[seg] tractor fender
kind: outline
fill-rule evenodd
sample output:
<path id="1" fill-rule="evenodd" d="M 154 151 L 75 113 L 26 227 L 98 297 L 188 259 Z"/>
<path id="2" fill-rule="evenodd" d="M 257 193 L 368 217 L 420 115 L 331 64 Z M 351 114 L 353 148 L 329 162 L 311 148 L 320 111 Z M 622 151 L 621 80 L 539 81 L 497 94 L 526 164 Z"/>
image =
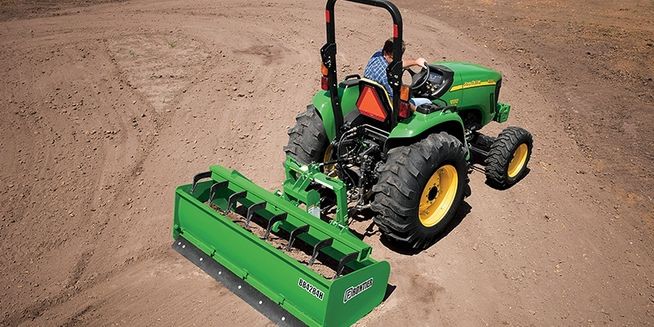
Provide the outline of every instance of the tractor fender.
<path id="1" fill-rule="evenodd" d="M 392 130 L 386 143 L 386 148 L 389 149 L 399 145 L 404 145 L 418 141 L 433 133 L 446 132 L 454 136 L 462 142 L 467 150 L 468 147 L 465 136 L 463 121 L 458 113 L 447 110 L 436 112 L 429 114 L 424 114 L 416 112 L 409 118 L 403 121 L 399 122 L 397 126 Z"/>
<path id="2" fill-rule="evenodd" d="M 330 142 L 333 140 L 336 134 L 335 120 L 329 92 L 323 91 L 319 91 L 313 96 L 312 103 L 317 110 L 322 120 L 328 138 Z M 356 102 L 359 96 L 359 91 L 358 87 L 349 87 L 345 85 L 339 85 L 338 92 L 339 90 L 339 97 L 341 100 L 341 108 L 344 118 L 353 111 L 356 110 Z"/>
<path id="3" fill-rule="evenodd" d="M 334 140 L 335 134 L 335 122 L 333 110 L 328 92 L 319 92 L 314 95 L 312 100 L 312 104 L 316 109 L 321 117 L 326 134 L 330 142 Z"/>

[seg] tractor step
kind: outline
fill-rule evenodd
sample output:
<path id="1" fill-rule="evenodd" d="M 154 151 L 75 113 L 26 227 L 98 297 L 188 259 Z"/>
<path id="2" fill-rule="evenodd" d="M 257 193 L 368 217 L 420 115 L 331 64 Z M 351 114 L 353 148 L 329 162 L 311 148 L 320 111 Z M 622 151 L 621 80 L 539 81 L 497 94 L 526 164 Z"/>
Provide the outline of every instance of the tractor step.
<path id="1" fill-rule="evenodd" d="M 213 270 L 209 273 L 277 324 L 288 324 L 292 321 L 288 315 L 308 326 L 337 326 L 353 324 L 381 303 L 386 291 L 390 268 L 386 261 L 378 262 L 370 257 L 371 247 L 338 224 L 333 224 L 315 217 L 281 194 L 272 193 L 255 184 L 236 171 L 219 166 L 212 166 L 210 171 L 195 175 L 191 184 L 181 186 L 176 189 L 173 234 L 175 248 L 201 268 Z M 228 270 L 232 277 L 218 278 Z M 260 294 L 251 295 L 249 290 L 255 290 Z M 260 299 L 266 297 L 268 302 Z"/>

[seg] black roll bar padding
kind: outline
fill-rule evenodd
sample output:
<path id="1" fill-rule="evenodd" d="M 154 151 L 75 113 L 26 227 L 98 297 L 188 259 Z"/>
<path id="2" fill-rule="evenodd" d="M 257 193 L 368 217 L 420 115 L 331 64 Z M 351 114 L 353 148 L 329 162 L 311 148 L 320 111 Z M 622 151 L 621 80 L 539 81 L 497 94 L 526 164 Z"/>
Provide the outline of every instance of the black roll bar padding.
<path id="1" fill-rule="evenodd" d="M 228 181 L 219 181 L 221 182 L 217 182 L 211 185 L 210 190 L 210 195 L 208 200 L 209 204 L 211 204 L 215 198 L 215 196 L 218 190 L 225 188 L 227 188 L 229 183 Z"/>
<path id="2" fill-rule="evenodd" d="M 341 132 L 341 128 L 343 125 L 343 116 L 340 101 L 338 94 L 337 84 L 336 61 L 336 42 L 327 42 L 321 49 L 321 56 L 323 64 L 328 68 L 328 84 L 336 128 L 336 139 L 340 138 Z"/>
<path id="3" fill-rule="evenodd" d="M 401 14 L 398 8 L 391 2 L 387 0 L 345 0 L 347 1 L 384 8 L 390 13 L 393 20 L 393 60 L 389 65 L 387 69 L 387 74 L 388 80 L 394 95 L 392 100 L 393 110 L 391 116 L 391 129 L 397 125 L 399 113 L 401 80 L 402 72 L 402 46 L 403 26 Z M 337 0 L 328 0 L 326 6 L 326 27 L 327 41 L 321 50 L 323 62 L 328 69 L 328 79 L 329 89 L 336 126 L 336 140 L 340 137 L 343 124 L 343 116 L 341 107 L 338 96 L 336 64 L 335 58 L 336 52 L 335 27 L 334 7 Z M 327 49 L 334 51 L 329 53 L 329 65 L 326 64 L 325 57 L 325 53 Z"/>

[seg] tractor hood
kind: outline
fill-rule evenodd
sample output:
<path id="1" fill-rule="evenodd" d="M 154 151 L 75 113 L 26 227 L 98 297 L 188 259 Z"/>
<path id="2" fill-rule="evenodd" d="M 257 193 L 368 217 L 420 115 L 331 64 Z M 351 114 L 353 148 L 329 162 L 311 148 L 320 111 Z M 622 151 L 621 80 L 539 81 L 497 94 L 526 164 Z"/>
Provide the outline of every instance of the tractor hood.
<path id="1" fill-rule="evenodd" d="M 496 82 L 502 78 L 501 73 L 492 69 L 476 64 L 464 62 L 437 62 L 433 64 L 435 64 L 444 66 L 455 72 L 460 82 L 478 81 L 485 81 L 492 80 Z"/>

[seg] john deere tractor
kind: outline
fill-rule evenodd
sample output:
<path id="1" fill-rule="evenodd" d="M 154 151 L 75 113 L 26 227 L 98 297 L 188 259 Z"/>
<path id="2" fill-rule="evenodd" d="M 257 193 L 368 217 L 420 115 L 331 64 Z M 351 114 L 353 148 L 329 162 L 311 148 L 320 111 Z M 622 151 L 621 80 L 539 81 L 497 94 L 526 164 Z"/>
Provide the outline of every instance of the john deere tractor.
<path id="1" fill-rule="evenodd" d="M 508 126 L 496 138 L 481 134 L 480 129 L 492 121 L 503 123 L 508 119 L 510 105 L 498 101 L 502 79 L 500 72 L 474 64 L 461 62 L 433 62 L 417 72 L 403 69 L 402 60 L 403 25 L 400 11 L 388 0 L 348 0 L 386 9 L 393 19 L 393 59 L 386 72 L 394 97 L 379 83 L 355 74 L 339 80 L 337 74 L 334 11 L 335 0 L 328 0 L 325 13 L 328 40 L 321 49 L 321 89 L 290 130 L 284 165 L 286 178 L 280 190 L 272 192 L 263 189 L 236 171 L 215 164 L 209 171 L 195 175 L 192 183 L 177 187 L 173 230 L 174 248 L 279 325 L 341 326 L 354 323 L 378 305 L 384 297 L 390 271 L 389 263 L 372 259 L 370 246 L 361 240 L 362 236 L 349 229 L 351 219 L 372 218 L 384 237 L 418 250 L 431 245 L 452 220 L 464 198 L 470 194 L 468 175 L 473 166 L 483 166 L 489 184 L 498 188 L 510 187 L 525 176 L 532 149 L 532 135 L 524 129 Z M 428 98 L 430 102 L 414 108 L 409 104 L 412 97 Z M 403 85 L 403 74 L 411 77 L 410 85 Z"/>
<path id="2" fill-rule="evenodd" d="M 327 43 L 321 48 L 322 64 L 322 90 L 315 95 L 307 110 L 298 116 L 296 124 L 290 131 L 286 154 L 304 164 L 319 163 L 323 170 L 344 182 L 348 190 L 348 201 L 354 204 L 350 210 L 351 214 L 369 208 L 374 212 L 373 219 L 385 236 L 417 248 L 428 246 L 444 229 L 453 218 L 464 197 L 469 195 L 468 175 L 473 159 L 484 163 L 489 184 L 506 189 L 525 175 L 532 148 L 532 136 L 526 130 L 516 127 L 508 127 L 495 139 L 478 133 L 482 127 L 493 121 L 501 123 L 508 119 L 510 105 L 498 102 L 503 77 L 499 72 L 479 65 L 461 62 L 434 62 L 416 73 L 406 69 L 412 80 L 411 85 L 402 85 L 402 25 L 400 13 L 389 5 L 393 21 L 393 60 L 388 67 L 387 76 L 396 98 L 390 98 L 386 89 L 375 81 L 351 74 L 338 83 L 336 64 L 336 44 L 334 38 L 334 26 L 328 18 L 327 31 Z M 409 101 L 411 97 L 428 98 L 431 102 L 411 110 Z M 363 1 L 371 4 L 388 2 L 382 1 Z"/>

